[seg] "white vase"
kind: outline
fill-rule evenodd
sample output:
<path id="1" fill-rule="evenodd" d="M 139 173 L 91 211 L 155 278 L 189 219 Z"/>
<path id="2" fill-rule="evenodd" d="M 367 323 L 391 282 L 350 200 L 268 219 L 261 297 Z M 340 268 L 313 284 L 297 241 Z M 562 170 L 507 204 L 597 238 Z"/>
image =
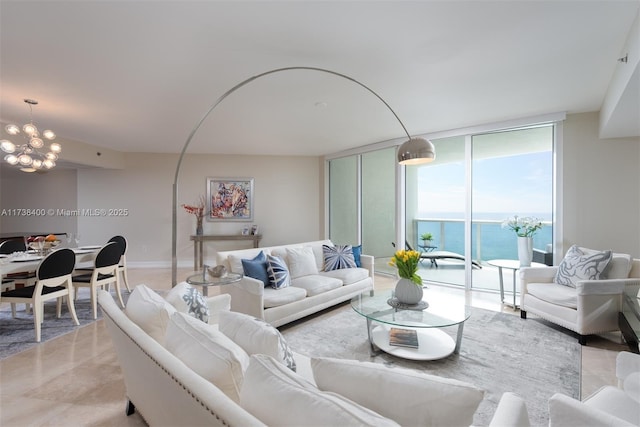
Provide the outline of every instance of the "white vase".
<path id="1" fill-rule="evenodd" d="M 533 255 L 533 237 L 522 237 L 518 236 L 518 258 L 520 263 L 520 267 L 527 267 L 531 266 Z"/>
<path id="2" fill-rule="evenodd" d="M 399 302 L 406 304 L 418 304 L 422 300 L 423 294 L 423 290 L 421 285 L 418 285 L 409 279 L 401 278 L 397 283 L 395 289 L 395 296 Z"/>

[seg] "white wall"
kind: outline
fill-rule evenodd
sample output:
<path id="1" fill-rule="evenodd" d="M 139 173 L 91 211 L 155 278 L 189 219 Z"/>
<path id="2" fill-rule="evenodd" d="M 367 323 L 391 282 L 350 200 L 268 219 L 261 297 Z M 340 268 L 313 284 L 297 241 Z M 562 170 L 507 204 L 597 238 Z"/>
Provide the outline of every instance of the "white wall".
<path id="1" fill-rule="evenodd" d="M 563 158 L 563 184 L 561 190 L 564 209 L 562 218 L 564 230 L 563 253 L 573 244 L 598 249 L 611 249 L 617 252 L 631 253 L 635 258 L 640 258 L 640 138 L 599 139 L 598 113 L 585 113 L 581 114 L 568 115 L 564 125 Z"/>
<path id="2" fill-rule="evenodd" d="M 204 222 L 204 234 L 239 234 L 244 226 L 257 224 L 263 237 L 260 245 L 265 246 L 319 239 L 321 235 L 320 174 L 320 160 L 315 157 L 187 155 L 183 162 L 179 179 L 178 204 L 191 204 L 206 193 L 206 177 L 254 177 L 254 222 Z M 108 217 L 78 217 L 78 226 L 84 243 L 104 242 L 116 233 L 127 237 L 130 247 L 127 259 L 133 265 L 171 265 L 171 231 L 172 187 L 178 155 L 169 154 L 136 154 L 127 154 L 124 170 L 103 170 L 87 169 L 78 171 L 78 208 L 127 209 L 129 215 Z M 188 236 L 195 233 L 195 218 L 179 207 L 177 232 L 178 262 L 180 266 L 193 266 L 193 245 Z M 250 246 L 251 242 L 207 242 L 205 250 L 205 258 L 212 265 L 216 250 Z"/>

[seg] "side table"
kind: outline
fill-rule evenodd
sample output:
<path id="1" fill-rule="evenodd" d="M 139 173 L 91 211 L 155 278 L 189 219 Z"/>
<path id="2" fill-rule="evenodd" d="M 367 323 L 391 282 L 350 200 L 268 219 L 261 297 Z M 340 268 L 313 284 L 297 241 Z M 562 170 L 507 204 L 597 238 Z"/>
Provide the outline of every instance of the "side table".
<path id="1" fill-rule="evenodd" d="M 506 269 L 512 270 L 513 303 L 514 311 L 517 307 L 516 300 L 516 273 L 520 268 L 520 262 L 517 260 L 495 259 L 493 260 L 489 260 L 486 262 L 490 265 L 498 268 L 499 275 L 500 293 L 501 301 L 504 305 L 504 289 L 503 268 Z M 544 264 L 532 262 L 530 267 L 546 267 L 546 265 Z"/>
<path id="2" fill-rule="evenodd" d="M 203 296 L 208 297 L 208 288 L 212 286 L 218 286 L 230 284 L 239 281 L 243 276 L 237 273 L 228 273 L 222 277 L 215 277 L 210 275 L 206 271 L 202 272 L 196 273 L 187 277 L 186 282 L 192 285 L 201 286 L 203 291 Z"/>
<path id="3" fill-rule="evenodd" d="M 640 353 L 639 349 L 640 333 L 640 300 L 638 297 L 638 288 L 633 286 L 623 292 L 623 305 L 622 310 L 619 314 L 619 327 L 631 351 L 635 353 Z"/>

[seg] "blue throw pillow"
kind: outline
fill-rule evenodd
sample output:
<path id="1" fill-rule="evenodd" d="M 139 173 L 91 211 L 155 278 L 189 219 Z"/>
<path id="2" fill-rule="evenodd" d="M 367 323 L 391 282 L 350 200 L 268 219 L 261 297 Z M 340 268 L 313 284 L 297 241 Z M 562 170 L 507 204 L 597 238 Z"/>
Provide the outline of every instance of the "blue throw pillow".
<path id="1" fill-rule="evenodd" d="M 267 269 L 267 257 L 262 250 L 257 256 L 252 259 L 243 259 L 241 260 L 243 268 L 244 274 L 246 276 L 254 278 L 263 282 L 265 286 L 268 286 L 270 283 L 269 277 Z"/>
<path id="2" fill-rule="evenodd" d="M 361 244 L 357 246 L 352 246 L 352 250 L 355 262 L 357 267 L 362 267 L 361 262 L 361 257 L 360 259 L 362 248 Z"/>
<path id="3" fill-rule="evenodd" d="M 291 284 L 291 280 L 289 271 L 285 262 L 281 257 L 268 255 L 267 258 L 267 269 L 269 276 L 271 286 L 276 289 L 287 287 Z"/>
<path id="4" fill-rule="evenodd" d="M 352 247 L 351 245 L 339 246 L 333 246 L 323 245 L 324 271 L 330 271 L 340 269 L 357 267 L 354 257 Z"/>

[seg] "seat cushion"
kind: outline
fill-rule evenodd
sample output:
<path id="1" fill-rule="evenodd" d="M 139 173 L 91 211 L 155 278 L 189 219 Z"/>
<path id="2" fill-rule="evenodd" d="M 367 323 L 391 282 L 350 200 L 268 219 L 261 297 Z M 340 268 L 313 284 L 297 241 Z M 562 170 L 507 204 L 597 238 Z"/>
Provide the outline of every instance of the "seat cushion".
<path id="1" fill-rule="evenodd" d="M 349 285 L 356 282 L 366 279 L 369 275 L 369 270 L 362 268 L 350 268 L 346 269 L 341 269 L 319 273 L 323 276 L 330 277 L 338 279 L 342 281 L 343 285 Z"/>
<path id="2" fill-rule="evenodd" d="M 555 284 L 556 283 L 529 283 L 527 286 L 527 293 L 539 299 L 553 304 L 575 309 L 577 309 L 577 292 L 575 288 L 567 286 Z"/>
<path id="3" fill-rule="evenodd" d="M 289 287 L 279 289 L 275 289 L 270 287 L 265 287 L 263 296 L 264 308 L 268 308 L 280 306 L 304 299 L 307 295 L 306 290 L 302 288 L 289 286 Z"/>
<path id="4" fill-rule="evenodd" d="M 28 286 L 20 288 L 3 292 L 2 292 L 1 296 L 5 298 L 23 298 L 27 299 L 32 297 L 35 290 L 35 286 Z M 62 286 L 58 286 L 52 287 L 44 286 L 42 292 L 43 295 L 50 293 L 55 292 L 66 289 L 66 288 Z"/>
<path id="5" fill-rule="evenodd" d="M 340 395 L 320 391 L 310 383 L 267 355 L 253 355 L 245 375 L 244 382 L 240 395 L 240 402 L 241 406 L 266 424 L 276 426 L 375 426 L 382 427 L 399 425 L 394 422 Z"/>
<path id="6" fill-rule="evenodd" d="M 73 282 L 86 283 L 90 283 L 92 278 L 93 273 L 86 273 L 88 274 L 83 274 L 75 276 L 72 277 Z M 98 280 L 103 280 L 115 277 L 111 274 L 106 274 L 99 273 L 97 279 Z"/>
<path id="7" fill-rule="evenodd" d="M 569 249 L 560 264 L 558 268 L 554 282 L 561 285 L 569 286 L 575 288 L 578 281 L 585 280 L 598 280 L 610 262 L 612 255 L 612 251 L 608 250 L 604 251 L 599 251 L 580 247 L 576 245 L 572 245 Z"/>
<path id="8" fill-rule="evenodd" d="M 336 278 L 326 277 L 317 274 L 315 275 L 300 277 L 292 280 L 292 287 L 296 287 L 305 289 L 308 297 L 314 296 L 340 287 L 342 286 L 342 281 Z"/>
<path id="9" fill-rule="evenodd" d="M 417 372 L 412 370 L 401 368 L 390 368 L 377 363 L 329 358 L 311 358 L 311 364 L 315 382 L 320 390 L 337 393 L 388 418 L 392 419 L 401 425 L 412 426 L 465 426 L 473 424 L 473 415 L 484 397 L 484 392 L 470 384 L 460 381 Z"/>

